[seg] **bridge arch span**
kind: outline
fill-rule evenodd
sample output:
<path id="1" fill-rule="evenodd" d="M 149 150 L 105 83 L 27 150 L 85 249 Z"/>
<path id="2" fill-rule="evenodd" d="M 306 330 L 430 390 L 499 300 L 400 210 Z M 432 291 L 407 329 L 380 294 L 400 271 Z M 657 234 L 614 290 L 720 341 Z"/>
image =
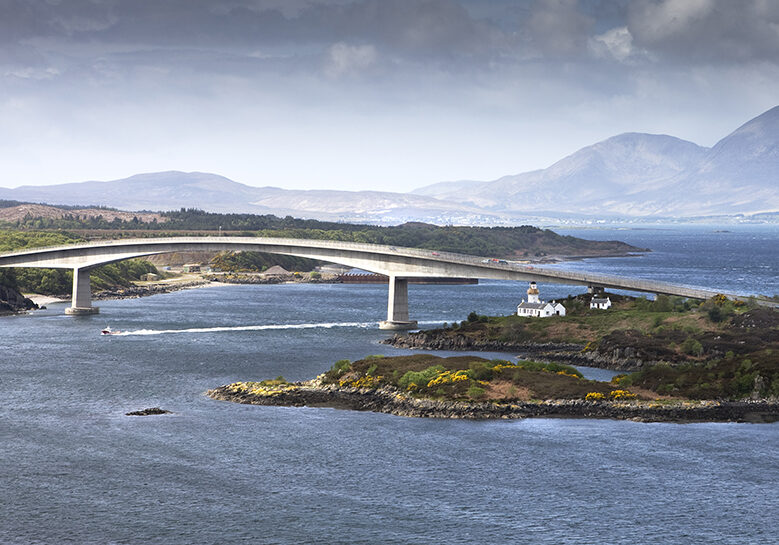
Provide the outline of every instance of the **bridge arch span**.
<path id="1" fill-rule="evenodd" d="M 409 278 L 447 277 L 529 281 L 618 289 L 703 299 L 716 295 L 714 291 L 647 280 L 558 270 L 468 255 L 394 246 L 326 240 L 256 237 L 189 237 L 121 239 L 25 250 L 0 255 L 0 267 L 71 268 L 74 273 L 72 306 L 68 310 L 68 314 L 84 314 L 98 311 L 91 304 L 91 290 L 89 284 L 89 271 L 97 266 L 133 258 L 172 252 L 197 251 L 250 251 L 310 258 L 361 269 L 390 277 L 387 321 L 381 322 L 384 328 L 410 328 L 416 325 L 408 316 L 407 282 Z"/>

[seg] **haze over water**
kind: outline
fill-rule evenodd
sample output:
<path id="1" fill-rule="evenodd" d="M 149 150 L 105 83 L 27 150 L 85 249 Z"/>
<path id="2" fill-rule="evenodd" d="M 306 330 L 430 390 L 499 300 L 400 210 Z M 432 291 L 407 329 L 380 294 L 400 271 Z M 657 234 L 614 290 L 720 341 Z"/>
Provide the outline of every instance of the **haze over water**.
<path id="1" fill-rule="evenodd" d="M 775 539 L 776 491 L 779 486 L 779 424 L 658 424 L 586 419 L 530 419 L 518 421 L 455 421 L 419 419 L 318 408 L 254 407 L 214 401 L 204 396 L 206 389 L 237 380 L 258 380 L 282 375 L 291 380 L 312 378 L 338 359 L 408 352 L 377 344 L 388 335 L 373 325 L 386 314 L 386 286 L 305 285 L 215 286 L 139 299 L 99 302 L 101 315 L 79 318 L 65 317 L 63 304 L 26 316 L 0 318 L 0 490 L 0 543 L 626 543 L 767 543 Z M 710 228 L 627 231 L 575 231 L 580 237 L 618 239 L 658 250 L 648 256 L 567 263 L 559 266 L 661 279 L 726 290 L 737 280 L 745 293 L 778 293 L 776 229 L 759 227 L 727 227 L 732 233 L 716 233 Z M 430 324 L 463 319 L 472 309 L 485 314 L 508 314 L 523 295 L 525 285 L 492 281 L 474 286 L 410 286 L 411 317 Z M 126 417 L 123 413 L 157 405 L 175 414 L 155 417 Z M 582 289 L 541 285 L 543 298 L 561 297 Z M 135 334 L 102 338 L 98 332 L 107 324 Z"/>

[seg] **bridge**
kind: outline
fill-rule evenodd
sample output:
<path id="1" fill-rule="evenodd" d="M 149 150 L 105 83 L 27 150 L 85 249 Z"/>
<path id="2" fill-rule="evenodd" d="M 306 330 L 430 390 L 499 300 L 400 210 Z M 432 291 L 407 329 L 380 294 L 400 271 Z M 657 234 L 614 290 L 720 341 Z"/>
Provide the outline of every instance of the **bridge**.
<path id="1" fill-rule="evenodd" d="M 566 271 L 461 254 L 402 247 L 326 240 L 247 237 L 176 237 L 108 240 L 54 247 L 29 249 L 0 255 L 0 267 L 64 268 L 73 270 L 72 303 L 65 313 L 74 315 L 96 313 L 98 308 L 92 306 L 89 271 L 98 266 L 128 259 L 173 252 L 204 251 L 250 251 L 303 257 L 339 264 L 389 276 L 389 286 L 387 320 L 379 322 L 382 329 L 411 329 L 417 324 L 409 318 L 408 299 L 408 278 L 447 277 L 527 281 L 587 286 L 592 290 L 608 288 L 702 299 L 712 297 L 718 292 L 658 281 Z M 739 295 L 724 294 L 735 300 Z"/>

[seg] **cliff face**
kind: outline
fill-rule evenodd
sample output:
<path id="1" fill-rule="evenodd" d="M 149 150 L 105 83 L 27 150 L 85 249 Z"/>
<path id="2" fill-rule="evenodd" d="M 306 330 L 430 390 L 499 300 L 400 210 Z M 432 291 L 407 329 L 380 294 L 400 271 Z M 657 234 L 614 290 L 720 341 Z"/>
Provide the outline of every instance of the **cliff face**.
<path id="1" fill-rule="evenodd" d="M 0 284 L 0 314 L 9 314 L 27 311 L 38 308 L 38 306 L 29 299 L 25 297 L 15 289 Z"/>

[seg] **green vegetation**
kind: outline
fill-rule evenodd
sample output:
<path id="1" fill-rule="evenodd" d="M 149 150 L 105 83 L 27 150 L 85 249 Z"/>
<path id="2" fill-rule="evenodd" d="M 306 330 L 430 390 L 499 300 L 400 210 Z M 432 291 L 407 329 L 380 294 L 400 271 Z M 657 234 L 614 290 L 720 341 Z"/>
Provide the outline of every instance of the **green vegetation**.
<path id="1" fill-rule="evenodd" d="M 646 352 L 650 359 L 660 359 L 661 356 L 684 360 L 689 356 L 704 356 L 712 344 L 721 344 L 729 338 L 727 331 L 732 329 L 731 321 L 747 312 L 762 312 L 742 302 L 712 300 L 701 303 L 678 297 L 659 296 L 655 301 L 609 294 L 614 306 L 607 311 L 589 308 L 590 295 L 584 294 L 560 300 L 567 309 L 567 315 L 545 319 L 540 319 L 513 315 L 490 317 L 471 312 L 464 321 L 439 329 L 424 332 L 441 336 L 465 336 L 475 341 L 516 343 L 535 342 L 568 343 L 588 345 L 588 350 L 604 347 L 615 348 L 628 345 Z M 720 318 L 713 321 L 709 315 L 712 307 L 717 307 Z M 677 346 L 671 351 L 665 350 L 673 344 Z"/>
<path id="2" fill-rule="evenodd" d="M 62 229 L 83 231 L 93 237 L 148 236 L 168 236 L 186 234 L 201 234 L 205 231 L 234 235 L 322 239 L 404 246 L 488 256 L 536 258 L 551 255 L 596 255 L 622 253 L 641 250 L 624 243 L 613 241 L 591 241 L 569 236 L 562 236 L 550 231 L 530 226 L 512 227 L 443 227 L 421 223 L 410 223 L 388 227 L 297 219 L 290 216 L 283 218 L 270 215 L 208 213 L 193 208 L 160 213 L 166 221 L 146 223 L 140 221 L 115 219 L 109 222 L 101 217 L 85 218 L 68 215 L 62 218 L 38 218 L 30 216 L 18 221 L 4 223 L 8 229 Z"/>
<path id="3" fill-rule="evenodd" d="M 635 387 L 650 389 L 661 394 L 697 399 L 741 399 L 749 397 L 764 398 L 779 398 L 779 353 L 774 349 L 768 349 L 750 354 L 751 357 L 737 356 L 731 352 L 726 357 L 714 359 L 705 363 L 684 363 L 678 366 L 662 363 L 623 377 L 619 381 L 620 386 Z"/>
<path id="4" fill-rule="evenodd" d="M 573 343 L 585 346 L 580 357 L 624 358 L 650 365 L 638 372 L 618 379 L 617 384 L 654 391 L 661 395 L 669 395 L 693 399 L 729 399 L 779 397 L 779 313 L 771 309 L 759 307 L 718 296 L 700 303 L 673 297 L 660 297 L 655 301 L 609 295 L 616 304 L 608 311 L 590 310 L 587 304 L 590 296 L 584 295 L 563 300 L 568 310 L 568 316 L 539 319 L 515 316 L 487 317 L 471 312 L 465 321 L 437 330 L 419 333 L 437 339 L 462 336 L 469 338 L 472 344 L 496 342 L 523 343 Z"/>
<path id="5" fill-rule="evenodd" d="M 72 271 L 65 269 L 9 268 L 0 270 L 0 284 L 22 292 L 61 296 L 70 294 L 72 287 Z M 90 271 L 90 281 L 93 289 L 109 289 L 119 287 L 127 287 L 147 273 L 161 274 L 154 265 L 138 258 L 105 265 Z M 25 232 L 0 230 L 0 252 L 8 252 L 25 249 L 70 244 L 85 241 L 72 234 L 64 232 Z"/>
<path id="6" fill-rule="evenodd" d="M 21 250 L 42 247 L 65 245 L 80 242 L 84 242 L 84 239 L 70 233 L 64 232 L 28 231 L 4 230 L 0 230 L 0 253 L 4 253 Z"/>
<path id="7" fill-rule="evenodd" d="M 307 272 L 313 270 L 319 263 L 318 261 L 301 257 L 249 252 L 234 252 L 230 251 L 220 253 L 211 260 L 211 266 L 217 271 L 238 273 L 251 272 L 262 272 L 273 266 L 278 265 L 289 271 L 302 271 Z"/>
<path id="8" fill-rule="evenodd" d="M 597 392 L 607 396 L 617 389 L 616 385 L 583 379 L 581 373 L 573 367 L 556 363 L 542 363 L 531 361 L 521 361 L 515 364 L 504 360 L 491 360 L 470 356 L 442 358 L 427 353 L 409 356 L 387 357 L 368 357 L 354 362 L 339 360 L 321 378 L 323 384 L 334 384 L 345 387 L 372 388 L 391 386 L 415 396 L 452 400 L 482 400 L 501 401 L 545 399 L 584 399 L 588 393 Z"/>

